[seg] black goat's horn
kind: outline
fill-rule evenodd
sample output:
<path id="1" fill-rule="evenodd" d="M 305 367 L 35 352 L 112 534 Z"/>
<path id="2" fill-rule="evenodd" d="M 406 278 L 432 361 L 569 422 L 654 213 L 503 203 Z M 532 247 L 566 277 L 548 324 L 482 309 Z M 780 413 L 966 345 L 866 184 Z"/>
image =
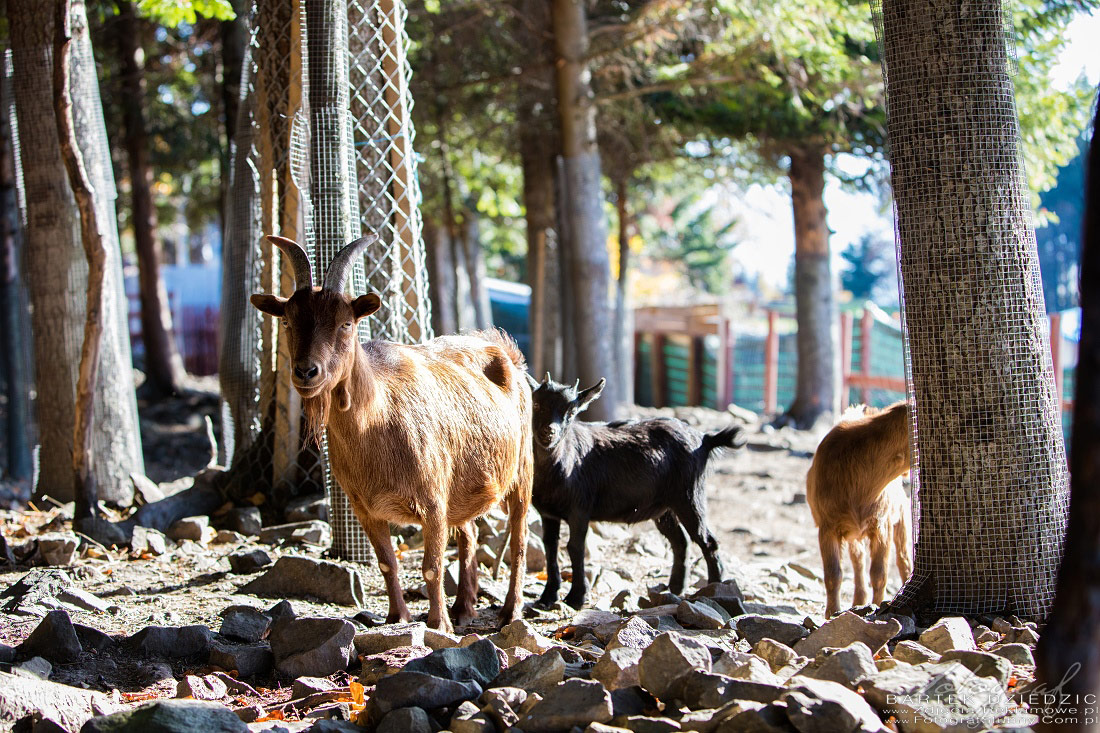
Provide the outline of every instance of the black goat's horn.
<path id="1" fill-rule="evenodd" d="M 578 377 L 573 387 L 574 392 L 576 392 L 579 388 L 579 386 L 580 382 Z"/>
<path id="2" fill-rule="evenodd" d="M 301 245 L 293 240 L 280 236 L 268 235 L 267 239 L 281 250 L 290 260 L 294 276 L 296 290 L 306 289 L 312 290 L 312 272 L 306 251 Z"/>
<path id="3" fill-rule="evenodd" d="M 334 257 L 329 266 L 324 279 L 323 288 L 339 292 L 343 292 L 345 284 L 355 258 L 359 257 L 367 246 L 377 241 L 378 235 L 372 234 L 360 238 L 342 248 Z"/>
<path id="4" fill-rule="evenodd" d="M 542 381 L 543 384 L 549 384 L 551 381 L 551 376 L 549 372 L 550 371 L 547 371 L 543 380 Z"/>

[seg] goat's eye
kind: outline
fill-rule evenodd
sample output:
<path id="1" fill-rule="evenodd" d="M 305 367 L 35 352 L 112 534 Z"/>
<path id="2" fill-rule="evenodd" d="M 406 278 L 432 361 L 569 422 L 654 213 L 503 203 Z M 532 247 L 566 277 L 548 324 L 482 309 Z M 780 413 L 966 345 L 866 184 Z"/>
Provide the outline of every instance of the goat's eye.
<path id="1" fill-rule="evenodd" d="M 353 322 L 352 321 L 348 321 L 343 324 L 343 328 L 345 329 L 349 329 L 353 326 Z"/>
<path id="2" fill-rule="evenodd" d="M 281 322 L 282 326 L 289 329 L 290 325 L 288 319 L 282 317 Z"/>

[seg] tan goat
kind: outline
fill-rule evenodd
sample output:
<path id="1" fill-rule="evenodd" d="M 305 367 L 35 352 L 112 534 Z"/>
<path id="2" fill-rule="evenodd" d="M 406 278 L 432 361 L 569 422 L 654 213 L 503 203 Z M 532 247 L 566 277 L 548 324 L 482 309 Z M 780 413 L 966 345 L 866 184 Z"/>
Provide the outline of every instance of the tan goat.
<path id="1" fill-rule="evenodd" d="M 904 582 L 912 572 L 911 549 L 911 506 L 899 479 L 909 468 L 909 425 L 907 404 L 903 401 L 882 409 L 866 408 L 862 416 L 841 419 L 820 442 L 807 475 L 807 500 L 817 527 L 827 596 L 826 616 L 830 617 L 840 611 L 841 549 L 847 543 L 855 578 L 854 607 L 867 604 L 867 589 L 864 571 L 867 540 L 870 544 L 870 577 L 874 603 L 881 603 L 884 596 L 890 540 L 892 536 L 899 575 Z"/>
<path id="2" fill-rule="evenodd" d="M 297 290 L 288 299 L 269 294 L 251 296 L 253 306 L 281 319 L 291 358 L 292 381 L 301 398 L 310 434 L 316 436 L 327 427 L 332 471 L 373 545 L 389 598 L 388 622 L 409 621 L 388 522 L 421 524 L 425 541 L 422 567 L 430 604 L 428 626 L 449 631 L 453 627 L 444 608 L 443 559 L 450 527 L 458 531 L 460 564 L 459 590 L 452 612 L 458 625 L 466 624 L 476 615 L 477 573 L 475 520 L 503 501 L 509 509 L 511 579 L 502 614 L 505 622 L 519 618 L 532 476 L 531 401 L 522 355 L 512 340 L 495 331 L 437 338 L 416 346 L 376 340 L 360 344 L 355 324 L 380 308 L 380 298 L 372 293 L 352 299 L 343 293 L 348 270 L 374 237 L 365 237 L 346 246 L 333 258 L 322 287 L 314 287 L 307 255 L 298 243 L 279 237 L 267 237 L 287 255 L 294 269 Z"/>

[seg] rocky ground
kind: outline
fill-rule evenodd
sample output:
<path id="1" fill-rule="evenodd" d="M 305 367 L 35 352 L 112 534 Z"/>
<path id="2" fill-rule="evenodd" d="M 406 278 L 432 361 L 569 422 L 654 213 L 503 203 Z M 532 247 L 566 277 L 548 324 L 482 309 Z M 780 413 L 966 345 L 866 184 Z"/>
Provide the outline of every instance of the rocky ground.
<path id="1" fill-rule="evenodd" d="M 804 477 L 817 436 L 751 427 L 750 444 L 715 461 L 708 485 L 710 523 L 720 541 L 730 581 L 705 586 L 697 550 L 688 592 L 681 599 L 664 590 L 672 554 L 653 526 L 595 525 L 589 535 L 590 608 L 526 609 L 525 618 L 500 629 L 497 618 L 508 568 L 490 575 L 502 542 L 502 516 L 480 522 L 482 571 L 480 617 L 453 636 L 426 629 L 417 532 L 398 530 L 403 585 L 416 623 L 385 626 L 386 600 L 377 568 L 328 559 L 324 503 L 308 496 L 291 506 L 285 525 L 263 526 L 258 509 L 221 504 L 209 491 L 209 474 L 186 478 L 205 466 L 205 426 L 200 421 L 175 431 L 166 416 L 161 427 L 142 429 L 163 436 L 168 464 L 148 468 L 164 484 L 142 487 L 154 501 L 134 515 L 150 526 L 133 528 L 114 546 L 73 533 L 68 506 L 21 507 L 1 512 L 0 621 L 0 731 L 31 715 L 21 731 L 338 730 L 421 731 L 610 731 L 925 731 L 1027 726 L 1035 722 L 1032 651 L 1039 629 L 1016 618 L 945 619 L 926 629 L 907 616 L 873 615 L 868 607 L 826 621 L 815 535 L 804 496 Z M 542 591 L 540 542 L 531 543 L 524 592 L 529 603 Z M 731 414 L 684 409 L 678 415 L 709 430 L 729 423 Z M 193 505 L 205 507 L 197 516 L 182 516 Z M 453 594 L 453 556 L 446 584 Z M 199 397 L 202 411 L 217 404 Z"/>

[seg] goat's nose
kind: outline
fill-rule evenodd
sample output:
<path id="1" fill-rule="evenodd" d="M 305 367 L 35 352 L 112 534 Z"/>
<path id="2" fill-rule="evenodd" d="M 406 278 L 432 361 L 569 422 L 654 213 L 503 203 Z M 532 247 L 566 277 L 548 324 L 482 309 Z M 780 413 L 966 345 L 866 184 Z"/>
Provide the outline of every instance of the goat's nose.
<path id="1" fill-rule="evenodd" d="M 315 364 L 308 364 L 302 367 L 298 366 L 294 366 L 294 374 L 299 380 L 306 381 L 311 380 L 319 374 L 319 367 Z"/>

